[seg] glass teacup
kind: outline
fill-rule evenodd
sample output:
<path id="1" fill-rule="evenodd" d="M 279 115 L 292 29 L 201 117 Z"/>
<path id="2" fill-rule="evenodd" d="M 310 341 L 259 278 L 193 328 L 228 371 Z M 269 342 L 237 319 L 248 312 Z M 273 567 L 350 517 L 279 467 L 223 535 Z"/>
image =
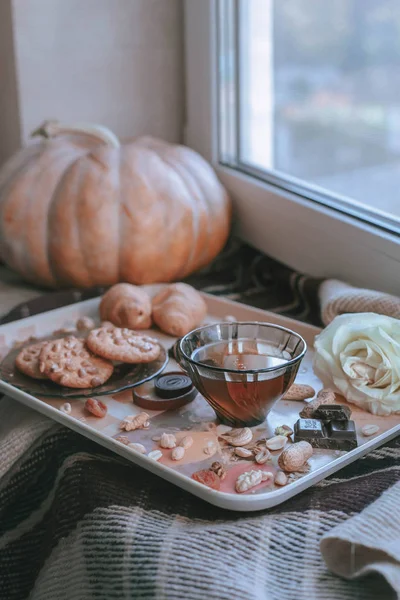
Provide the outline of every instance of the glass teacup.
<path id="1" fill-rule="evenodd" d="M 280 326 L 268 323 L 254 322 L 235 322 L 214 324 L 199 328 L 189 333 L 180 340 L 178 348 L 178 357 L 183 368 L 187 371 L 196 387 L 212 407 L 222 423 L 235 427 L 254 426 L 263 422 L 275 403 L 282 397 L 294 380 L 307 348 L 304 340 L 299 334 Z"/>

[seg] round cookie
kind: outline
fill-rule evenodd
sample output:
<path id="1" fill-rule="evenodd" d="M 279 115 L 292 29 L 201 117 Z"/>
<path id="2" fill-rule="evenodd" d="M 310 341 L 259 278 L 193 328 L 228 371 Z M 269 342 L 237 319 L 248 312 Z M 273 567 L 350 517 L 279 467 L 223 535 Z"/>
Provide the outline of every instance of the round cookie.
<path id="1" fill-rule="evenodd" d="M 86 341 L 87 345 L 95 354 L 108 359 L 133 364 L 152 362 L 158 358 L 161 349 L 157 340 L 148 336 L 138 334 L 137 332 L 124 328 L 115 327 L 113 328 L 99 328 L 91 331 Z"/>
<path id="2" fill-rule="evenodd" d="M 54 382 L 67 387 L 76 388 L 87 388 L 96 387 L 105 383 L 113 373 L 113 365 L 108 361 L 93 354 L 85 345 L 85 340 L 71 336 L 65 338 L 49 342 L 43 346 L 39 359 L 40 367 L 40 372 L 44 374 Z"/>
<path id="3" fill-rule="evenodd" d="M 39 357 L 43 348 L 48 342 L 40 342 L 23 348 L 17 356 L 15 361 L 15 365 L 20 372 L 34 379 L 47 379 L 46 375 L 40 371 L 39 364 Z"/>

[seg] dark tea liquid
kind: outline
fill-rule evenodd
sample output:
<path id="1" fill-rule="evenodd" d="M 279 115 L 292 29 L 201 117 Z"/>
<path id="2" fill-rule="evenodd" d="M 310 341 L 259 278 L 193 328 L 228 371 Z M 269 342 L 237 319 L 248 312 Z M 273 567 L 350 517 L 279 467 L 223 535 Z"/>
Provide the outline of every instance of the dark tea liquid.
<path id="1" fill-rule="evenodd" d="M 263 342 L 240 340 L 241 341 L 220 342 L 200 348 L 192 354 L 192 358 L 198 362 L 211 366 L 238 371 L 234 373 L 199 368 L 199 380 L 196 384 L 200 391 L 210 402 L 222 421 L 232 424 L 233 420 L 237 423 L 256 424 L 261 423 L 284 390 L 286 370 L 285 366 L 290 358 L 288 354 Z M 240 373 L 246 370 L 266 369 L 270 367 L 279 367 L 272 372 L 256 373 Z"/>

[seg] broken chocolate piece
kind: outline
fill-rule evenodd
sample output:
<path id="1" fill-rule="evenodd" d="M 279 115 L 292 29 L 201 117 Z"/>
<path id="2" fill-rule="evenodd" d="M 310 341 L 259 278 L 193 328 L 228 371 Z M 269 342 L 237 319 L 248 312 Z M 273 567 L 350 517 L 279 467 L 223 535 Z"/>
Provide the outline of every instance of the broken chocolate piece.
<path id="1" fill-rule="evenodd" d="M 309 442 L 314 448 L 349 451 L 357 447 L 357 439 L 354 421 L 330 421 L 326 426 L 322 421 L 315 419 L 299 419 L 294 426 L 294 442 L 305 441 Z"/>
<path id="2" fill-rule="evenodd" d="M 348 421 L 351 415 L 351 409 L 347 406 L 338 404 L 334 404 L 328 405 L 321 405 L 312 412 L 312 417 L 316 419 L 320 419 L 325 422 L 332 421 Z"/>

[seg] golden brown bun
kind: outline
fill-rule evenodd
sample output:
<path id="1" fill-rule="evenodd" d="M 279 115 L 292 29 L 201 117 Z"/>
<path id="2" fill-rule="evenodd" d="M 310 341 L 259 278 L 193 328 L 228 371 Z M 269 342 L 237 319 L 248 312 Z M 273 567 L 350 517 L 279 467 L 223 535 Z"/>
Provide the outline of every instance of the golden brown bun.
<path id="1" fill-rule="evenodd" d="M 126 283 L 122 283 L 112 286 L 104 295 L 100 304 L 100 317 L 102 321 L 109 321 L 117 327 L 124 327 L 130 329 L 148 329 L 151 325 L 151 300 L 145 289 Z"/>
<path id="2" fill-rule="evenodd" d="M 189 285 L 182 283 L 175 283 L 167 286 L 154 297 L 152 301 L 153 315 L 154 322 L 162 331 L 176 337 L 180 337 L 186 334 L 201 324 L 207 313 L 207 306 L 201 294 Z"/>

